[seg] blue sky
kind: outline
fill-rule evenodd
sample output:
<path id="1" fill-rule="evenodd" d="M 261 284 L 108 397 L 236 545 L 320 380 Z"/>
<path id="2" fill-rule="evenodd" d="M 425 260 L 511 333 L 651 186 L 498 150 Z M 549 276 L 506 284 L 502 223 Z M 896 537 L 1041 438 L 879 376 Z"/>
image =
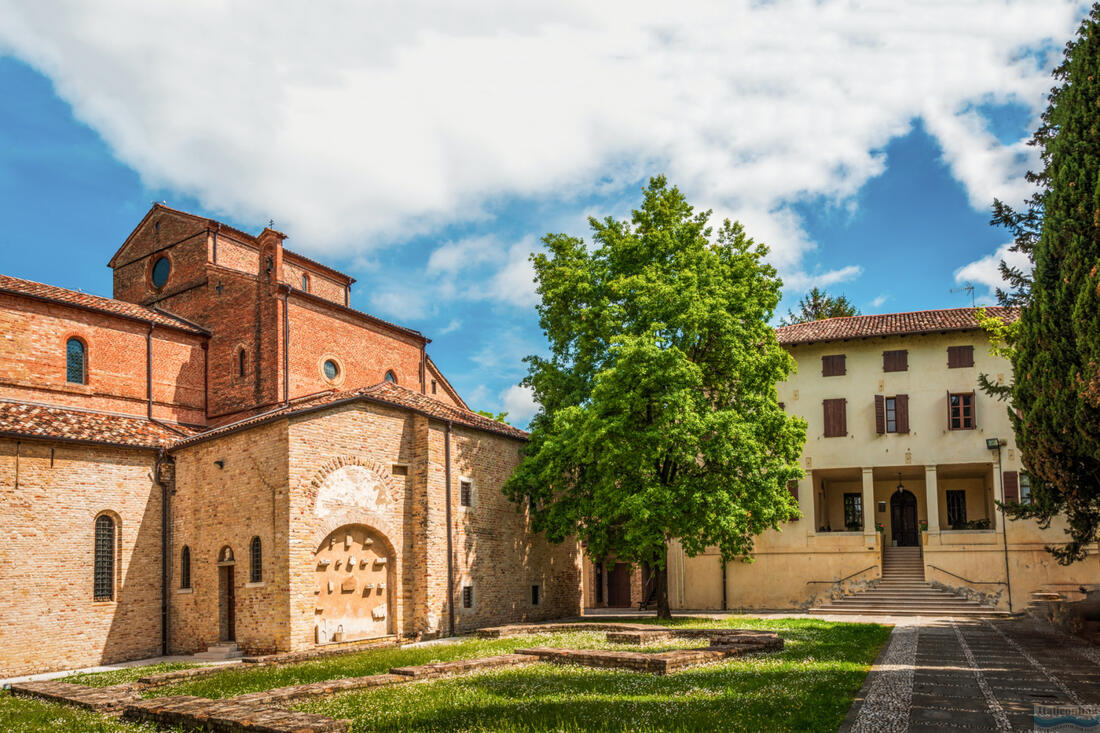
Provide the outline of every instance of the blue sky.
<path id="1" fill-rule="evenodd" d="M 969 294 L 951 291 L 971 281 L 978 302 L 989 302 L 998 250 L 1008 238 L 987 224 L 994 194 L 1018 201 L 1027 191 L 1019 179 L 1031 161 L 1024 143 L 1044 102 L 1053 55 L 1075 25 L 1080 3 L 987 3 L 987 12 L 920 14 L 928 36 L 908 39 L 874 24 L 905 26 L 906 12 L 852 15 L 852 34 L 890 38 L 879 52 L 893 70 L 868 69 L 866 42 L 828 49 L 828 61 L 804 60 L 806 81 L 789 81 L 749 62 L 734 73 L 698 49 L 695 26 L 669 29 L 625 70 L 603 47 L 642 42 L 576 10 L 557 25 L 526 17 L 504 18 L 514 44 L 500 51 L 501 33 L 470 46 L 483 29 L 453 19 L 429 30 L 402 16 L 387 54 L 350 60 L 336 51 L 321 64 L 296 58 L 277 74 L 240 58 L 206 69 L 195 47 L 186 60 L 98 35 L 76 2 L 54 22 L 29 10 L 0 19 L 0 214 L 0 273 L 110 295 L 108 259 L 154 200 L 258 231 L 270 218 L 289 235 L 287 245 L 356 276 L 351 305 L 421 330 L 434 340 L 429 352 L 473 407 L 511 411 L 523 426 L 533 407 L 516 384 L 524 374 L 523 355 L 542 349 L 526 257 L 547 230 L 585 235 L 587 214 L 627 216 L 648 176 L 664 172 L 700 205 L 744 220 L 750 234 L 772 245 L 787 287 L 780 315 L 815 283 L 847 296 L 865 313 L 970 305 Z M 606 36 L 584 65 L 552 52 L 549 66 L 538 50 L 563 24 Z M 727 32 L 789 12 L 795 37 L 833 20 L 795 20 L 802 2 L 746 7 Z M 474 63 L 484 53 L 494 71 L 458 94 L 469 75 L 449 78 L 447 66 Z M 407 59 L 410 47 L 463 60 L 450 64 Z M 642 88 L 632 79 L 656 56 L 662 59 Z M 609 84 L 595 91 L 559 81 L 588 77 Z M 320 38 L 321 47 L 342 49 L 343 39 Z M 516 71 L 500 66 L 501 52 L 515 60 Z M 636 103 L 639 90 L 662 104 Z M 332 121 L 333 109 L 356 123 Z M 171 33 L 190 30 L 186 16 Z M 955 36 L 972 32 L 970 48 Z M 668 72 L 681 60 L 689 72 Z M 684 108 L 667 112 L 670 98 Z M 206 51 L 222 48 L 213 36 Z"/>

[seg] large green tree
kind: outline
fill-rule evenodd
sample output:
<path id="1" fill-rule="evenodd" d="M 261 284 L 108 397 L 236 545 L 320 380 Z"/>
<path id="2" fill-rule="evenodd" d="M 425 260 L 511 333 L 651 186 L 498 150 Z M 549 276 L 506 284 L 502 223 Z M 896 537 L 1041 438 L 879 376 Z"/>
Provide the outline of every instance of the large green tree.
<path id="1" fill-rule="evenodd" d="M 1011 516 L 1036 518 L 1045 527 L 1055 516 L 1066 515 L 1069 527 L 1069 544 L 1049 548 L 1065 565 L 1084 558 L 1086 546 L 1096 541 L 1100 518 L 1100 4 L 1095 4 L 1064 52 L 1063 60 L 1053 73 L 1057 83 L 1031 143 L 1039 148 L 1043 165 L 1041 172 L 1027 174 L 1038 190 L 1021 213 L 998 201 L 994 208 L 994 223 L 1009 227 L 1015 238 L 1013 249 L 1028 255 L 1035 265 L 1031 273 L 1001 265 L 1011 288 L 998 294 L 1003 305 L 1022 305 L 1019 321 L 1008 328 L 990 321 L 995 343 L 1013 363 L 1014 383 L 1004 389 L 983 380 L 986 390 L 1011 400 L 1010 415 L 1025 467 L 1032 478 L 1032 503 L 1006 507 Z"/>
<path id="2" fill-rule="evenodd" d="M 532 256 L 541 302 L 537 310 L 550 347 L 550 357 L 528 356 L 528 384 L 542 407 L 534 419 L 523 459 L 504 492 L 530 509 L 535 527 L 555 542 L 578 536 L 596 561 L 613 553 L 623 561 L 648 564 L 656 573 L 658 614 L 668 618 L 667 546 L 675 537 L 690 556 L 717 545 L 724 559 L 749 557 L 755 535 L 799 515 L 786 485 L 802 475 L 797 463 L 805 440 L 805 421 L 786 415 L 777 403 L 775 386 L 795 368 L 794 359 L 779 346 L 769 321 L 780 298 L 780 282 L 764 258 L 768 249 L 747 237 L 740 226 L 726 221 L 715 234 L 708 225 L 710 212 L 696 213 L 678 190 L 658 176 L 650 181 L 640 208 L 626 221 L 589 219 L 594 242 L 591 251 L 580 238 L 554 233 L 542 238 L 547 251 Z"/>
<path id="3" fill-rule="evenodd" d="M 849 300 L 846 296 L 830 296 L 827 292 L 815 287 L 799 300 L 797 312 L 789 309 L 787 317 L 781 321 L 781 325 L 788 325 L 809 322 L 829 318 L 861 315 L 859 311 Z"/>

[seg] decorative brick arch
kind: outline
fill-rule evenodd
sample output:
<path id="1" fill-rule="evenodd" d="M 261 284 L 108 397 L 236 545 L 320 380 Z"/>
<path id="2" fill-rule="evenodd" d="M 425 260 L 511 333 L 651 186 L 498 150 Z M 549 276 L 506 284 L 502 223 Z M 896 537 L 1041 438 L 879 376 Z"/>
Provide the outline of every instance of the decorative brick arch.
<path id="1" fill-rule="evenodd" d="M 400 491 L 395 485 L 387 465 L 376 461 L 363 459 L 357 456 L 349 455 L 336 457 L 327 461 L 316 471 L 305 489 L 309 502 L 309 506 L 312 510 L 316 510 L 316 500 L 321 489 L 330 475 L 342 468 L 353 466 L 361 467 L 370 471 L 376 475 L 386 492 L 386 503 L 391 506 L 397 506 L 401 500 Z"/>
<path id="2" fill-rule="evenodd" d="M 397 549 L 392 540 L 393 530 L 391 524 L 374 512 L 363 510 L 350 510 L 332 516 L 317 527 L 312 539 L 311 552 L 316 552 L 325 538 L 340 528 L 352 525 L 356 525 L 364 527 L 380 538 L 385 544 L 389 557 L 396 558 Z"/>

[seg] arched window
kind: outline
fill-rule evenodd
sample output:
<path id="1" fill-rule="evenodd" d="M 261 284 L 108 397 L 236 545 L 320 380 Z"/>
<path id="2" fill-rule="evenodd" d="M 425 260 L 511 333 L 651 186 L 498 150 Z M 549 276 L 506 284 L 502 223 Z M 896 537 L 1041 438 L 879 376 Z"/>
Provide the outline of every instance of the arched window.
<path id="1" fill-rule="evenodd" d="M 238 350 L 237 357 L 237 373 L 238 377 L 244 377 L 246 373 L 246 352 L 243 347 Z"/>
<path id="2" fill-rule="evenodd" d="M 180 569 L 180 589 L 191 589 L 191 559 L 189 547 L 185 545 L 181 550 Z"/>
<path id="3" fill-rule="evenodd" d="M 392 383 L 397 383 L 397 379 L 395 374 L 392 370 L 388 370 L 385 375 L 385 381 Z"/>
<path id="4" fill-rule="evenodd" d="M 308 293 L 310 290 L 310 279 L 309 274 L 303 273 L 301 279 L 301 288 L 303 291 Z"/>
<path id="5" fill-rule="evenodd" d="M 86 351 L 84 343 L 79 339 L 74 337 L 69 339 L 66 344 L 66 373 L 67 381 L 71 383 L 82 384 L 86 384 Z"/>
<path id="6" fill-rule="evenodd" d="M 94 590 L 93 599 L 97 601 L 106 601 L 113 600 L 115 557 L 115 524 L 113 519 L 106 515 L 101 515 L 95 519 L 94 544 Z"/>
<path id="7" fill-rule="evenodd" d="M 257 583 L 262 581 L 262 556 L 261 541 L 258 536 L 252 539 L 250 546 L 250 582 Z"/>

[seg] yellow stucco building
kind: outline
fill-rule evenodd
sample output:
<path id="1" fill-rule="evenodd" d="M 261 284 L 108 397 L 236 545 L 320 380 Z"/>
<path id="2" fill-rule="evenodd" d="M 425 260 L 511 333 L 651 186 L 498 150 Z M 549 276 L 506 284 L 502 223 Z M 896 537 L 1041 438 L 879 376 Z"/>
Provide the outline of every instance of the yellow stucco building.
<path id="1" fill-rule="evenodd" d="M 1022 611 L 1035 591 L 1055 591 L 1071 597 L 1081 588 L 1100 585 L 1100 559 L 1094 546 L 1085 561 L 1061 567 L 1043 547 L 1066 539 L 1060 521 L 1041 531 L 1034 521 L 1005 521 L 994 501 L 1028 497 L 1029 486 L 1004 403 L 983 393 L 977 382 L 982 373 L 999 382 L 1012 382 L 1011 364 L 991 354 L 988 339 L 976 322 L 976 308 L 956 309 L 830 319 L 778 328 L 778 340 L 796 358 L 799 370 L 777 388 L 784 409 L 808 421 L 807 440 L 802 460 L 805 477 L 793 486 L 803 517 L 758 538 L 752 563 L 722 563 L 717 551 L 689 558 L 675 542 L 670 549 L 670 602 L 677 609 L 842 609 L 867 606 L 853 599 L 878 597 L 878 609 L 913 605 L 929 589 L 969 599 L 970 604 L 1005 611 Z M 989 309 L 1004 318 L 1017 317 L 1010 309 Z M 886 579 L 895 590 L 885 593 Z"/>

